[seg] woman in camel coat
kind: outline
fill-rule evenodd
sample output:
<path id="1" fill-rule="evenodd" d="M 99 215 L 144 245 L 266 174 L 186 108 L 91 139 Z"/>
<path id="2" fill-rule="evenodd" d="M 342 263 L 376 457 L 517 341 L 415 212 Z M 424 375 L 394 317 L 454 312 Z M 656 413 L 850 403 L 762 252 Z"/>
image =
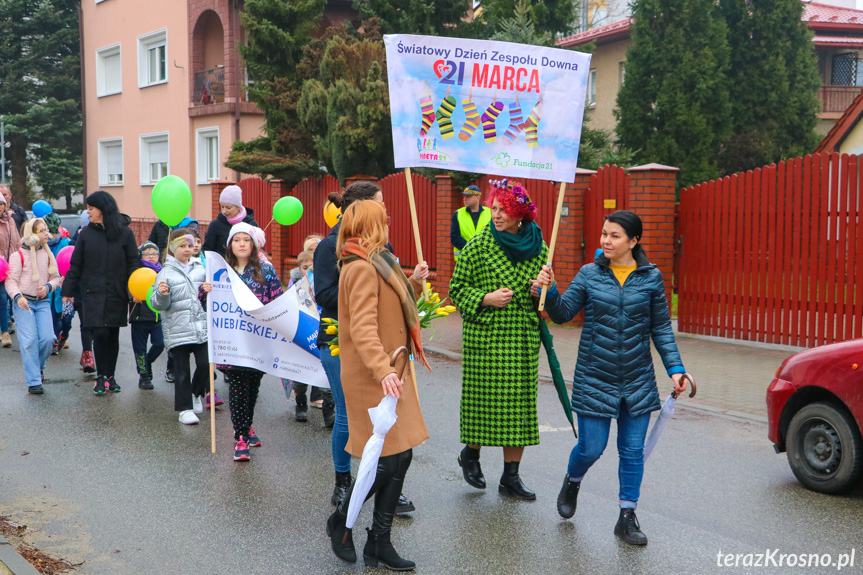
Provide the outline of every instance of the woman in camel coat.
<path id="1" fill-rule="evenodd" d="M 386 435 L 376 477 L 368 497 L 375 496 L 373 521 L 363 553 L 365 563 L 371 567 L 382 563 L 392 570 L 413 570 L 415 563 L 401 558 L 391 544 L 390 535 L 393 518 L 405 475 L 412 459 L 412 448 L 429 438 L 413 384 L 405 385 L 390 362 L 391 353 L 404 345 L 424 362 L 415 294 L 422 288 L 418 281 L 405 276 L 393 255 L 385 248 L 387 241 L 386 209 L 379 201 L 354 202 L 343 214 L 336 252 L 340 256 L 342 267 L 339 282 L 339 347 L 341 359 L 341 376 L 348 414 L 349 439 L 345 450 L 359 458 L 374 431 L 367 409 L 378 406 L 386 394 L 397 397 L 397 421 Z M 333 550 L 339 558 L 352 563 L 357 561 L 351 531 L 346 528 L 346 514 L 352 489 L 328 520 L 327 528 Z"/>

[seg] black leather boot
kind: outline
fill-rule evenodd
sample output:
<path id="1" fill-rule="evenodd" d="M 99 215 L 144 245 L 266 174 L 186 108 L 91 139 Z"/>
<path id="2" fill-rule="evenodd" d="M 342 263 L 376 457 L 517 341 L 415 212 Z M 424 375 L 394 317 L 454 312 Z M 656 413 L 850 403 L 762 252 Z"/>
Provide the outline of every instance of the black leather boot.
<path id="1" fill-rule="evenodd" d="M 335 484 L 333 493 L 331 497 L 331 505 L 338 505 L 344 498 L 353 481 L 350 472 L 341 472 L 335 471 Z"/>
<path id="2" fill-rule="evenodd" d="M 567 519 L 571 518 L 575 514 L 577 505 L 577 499 L 580 487 L 580 482 L 575 482 L 571 481 L 570 476 L 566 473 L 563 484 L 557 500 L 557 508 L 560 516 Z"/>
<path id="3" fill-rule="evenodd" d="M 392 545 L 390 536 L 393 520 L 400 495 L 406 470 L 410 464 L 412 453 L 408 451 L 391 457 L 396 457 L 396 469 L 391 479 L 382 485 L 375 495 L 375 504 L 372 527 L 368 532 L 368 539 L 363 551 L 365 566 L 376 567 L 380 564 L 390 570 L 399 571 L 415 570 L 415 563 L 400 557 Z"/>
<path id="4" fill-rule="evenodd" d="M 306 422 L 308 419 L 308 402 L 307 397 L 305 393 L 301 394 L 296 394 L 295 398 L 296 402 L 295 417 L 296 421 L 301 422 Z"/>
<path id="5" fill-rule="evenodd" d="M 486 489 L 486 482 L 480 466 L 479 460 L 480 450 L 470 448 L 467 444 L 460 453 L 458 457 L 458 462 L 463 471 L 464 478 L 469 485 L 479 489 Z"/>
<path id="6" fill-rule="evenodd" d="M 357 557 L 352 537 L 352 530 L 346 528 L 346 505 L 340 505 L 327 520 L 327 534 L 331 540 L 331 547 L 335 555 L 340 559 L 349 563 L 356 563 Z"/>
<path id="7" fill-rule="evenodd" d="M 628 544 L 642 546 L 647 545 L 648 541 L 646 535 L 640 530 L 640 526 L 635 513 L 635 509 L 620 509 L 620 513 L 618 521 L 614 529 L 614 534 Z"/>
<path id="8" fill-rule="evenodd" d="M 536 493 L 528 489 L 521 480 L 519 474 L 519 466 L 520 462 L 515 461 L 513 462 L 504 462 L 504 471 L 501 477 L 499 487 L 499 493 L 506 495 L 510 495 L 525 500 L 536 500 Z"/>

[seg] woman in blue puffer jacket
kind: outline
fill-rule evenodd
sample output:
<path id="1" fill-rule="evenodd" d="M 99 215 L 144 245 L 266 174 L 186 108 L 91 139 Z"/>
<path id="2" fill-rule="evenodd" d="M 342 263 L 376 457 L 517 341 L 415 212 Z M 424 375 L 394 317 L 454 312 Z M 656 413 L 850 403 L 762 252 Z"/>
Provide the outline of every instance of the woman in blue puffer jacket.
<path id="1" fill-rule="evenodd" d="M 661 272 L 649 262 L 639 242 L 642 236 L 642 221 L 634 212 L 620 210 L 606 217 L 601 236 L 602 253 L 597 255 L 594 263 L 583 266 L 562 296 L 555 288 L 553 271 L 544 266 L 532 288 L 534 295 L 544 285 L 549 285 L 545 308 L 552 320 L 559 324 L 570 321 L 584 308 L 585 317 L 573 383 L 572 406 L 578 417 L 579 441 L 571 452 L 568 469 L 557 502 L 559 514 L 569 519 L 575 514 L 577 497 L 581 482 L 587 471 L 601 456 L 608 442 L 611 419 L 617 418 L 620 492 L 620 513 L 614 533 L 629 544 L 646 545 L 648 539 L 641 530 L 635 514 L 644 468 L 643 450 L 651 412 L 661 409 L 650 348 L 651 337 L 678 392 L 682 392 L 687 386 L 680 376 L 685 372 L 675 341 Z"/>

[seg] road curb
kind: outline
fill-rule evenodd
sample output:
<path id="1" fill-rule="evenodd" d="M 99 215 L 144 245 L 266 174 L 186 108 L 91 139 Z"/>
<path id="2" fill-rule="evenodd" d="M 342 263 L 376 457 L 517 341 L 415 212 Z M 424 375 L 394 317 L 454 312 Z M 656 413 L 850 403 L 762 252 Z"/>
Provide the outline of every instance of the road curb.
<path id="1" fill-rule="evenodd" d="M 5 574 L 4 568 L 13 575 L 39 575 L 38 571 L 20 555 L 17 552 L 13 546 L 0 534 L 0 574 Z"/>

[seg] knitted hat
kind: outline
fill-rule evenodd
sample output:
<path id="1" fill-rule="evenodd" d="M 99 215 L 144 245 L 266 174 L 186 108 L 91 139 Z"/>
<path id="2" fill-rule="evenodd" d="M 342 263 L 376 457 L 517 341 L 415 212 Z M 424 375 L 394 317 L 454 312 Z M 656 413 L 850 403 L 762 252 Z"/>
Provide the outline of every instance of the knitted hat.
<path id="1" fill-rule="evenodd" d="M 220 203 L 242 207 L 242 189 L 236 185 L 229 185 L 221 192 L 219 201 Z"/>
<path id="2" fill-rule="evenodd" d="M 59 234 L 58 233 L 61 225 L 61 221 L 59 216 L 56 213 L 52 212 L 47 214 L 42 218 L 47 227 L 49 232 L 53 235 Z"/>
<path id="3" fill-rule="evenodd" d="M 252 239 L 256 246 L 258 246 L 258 240 L 254 231 L 254 227 L 244 222 L 233 225 L 229 234 L 229 236 L 225 246 L 229 247 L 230 246 L 233 236 L 238 233 L 245 233 L 249 235 Z"/>
<path id="4" fill-rule="evenodd" d="M 158 247 L 154 242 L 146 241 L 139 247 L 138 252 L 139 258 L 143 257 L 143 252 L 148 249 L 156 250 L 157 254 L 159 251 Z"/>
<path id="5" fill-rule="evenodd" d="M 259 248 L 264 248 L 266 241 L 265 231 L 258 227 L 253 227 L 254 238 Z"/>
<path id="6" fill-rule="evenodd" d="M 463 190 L 462 195 L 469 196 L 481 196 L 481 190 L 476 185 L 471 185 Z"/>

